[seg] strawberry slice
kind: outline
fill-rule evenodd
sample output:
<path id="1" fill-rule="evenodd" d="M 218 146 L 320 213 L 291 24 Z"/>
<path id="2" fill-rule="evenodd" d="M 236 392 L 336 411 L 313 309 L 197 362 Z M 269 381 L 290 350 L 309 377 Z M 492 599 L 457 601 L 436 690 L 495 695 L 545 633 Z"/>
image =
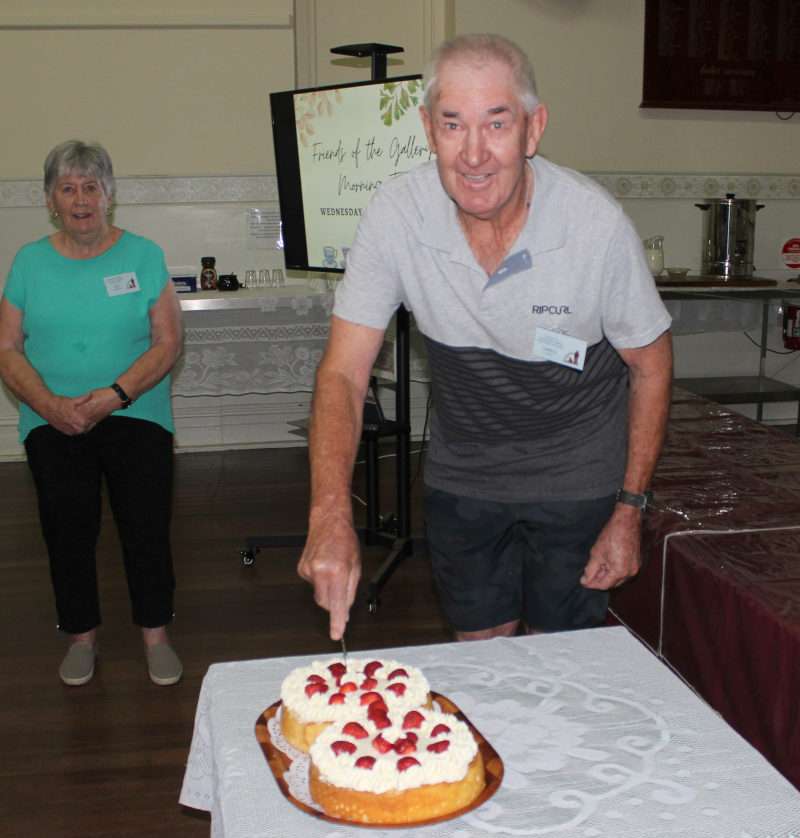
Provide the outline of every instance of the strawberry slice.
<path id="1" fill-rule="evenodd" d="M 328 705 L 340 705 L 345 703 L 346 697 L 344 693 L 340 692 L 336 692 L 331 695 L 328 701 Z"/>
<path id="2" fill-rule="evenodd" d="M 350 681 L 339 684 L 339 690 L 345 693 L 354 692 L 358 689 L 358 687 L 355 682 Z"/>
<path id="3" fill-rule="evenodd" d="M 449 740 L 445 739 L 432 743 L 427 746 L 427 751 L 435 753 L 442 753 L 448 750 L 450 744 Z"/>
<path id="4" fill-rule="evenodd" d="M 405 738 L 416 745 L 418 738 L 417 734 L 410 730 L 405 733 Z"/>
<path id="5" fill-rule="evenodd" d="M 450 733 L 451 729 L 444 723 L 440 723 L 435 725 L 430 734 L 431 737 L 435 737 L 444 733 Z"/>
<path id="6" fill-rule="evenodd" d="M 366 677 L 372 677 L 377 669 L 383 667 L 383 663 L 376 660 L 371 661 L 365 666 L 363 671 Z"/>
<path id="7" fill-rule="evenodd" d="M 378 683 L 377 679 L 370 677 L 366 677 L 360 686 L 360 689 L 365 690 L 373 690 L 377 687 Z"/>
<path id="8" fill-rule="evenodd" d="M 307 677 L 307 682 L 326 683 L 325 679 L 321 675 L 317 674 L 312 674 Z"/>
<path id="9" fill-rule="evenodd" d="M 410 739 L 401 737 L 394 744 L 394 748 L 397 753 L 402 755 L 416 751 L 416 745 Z"/>
<path id="10" fill-rule="evenodd" d="M 412 710 L 405 714 L 402 724 L 402 728 L 405 730 L 419 728 L 424 720 L 424 716 L 416 710 Z M 399 684 L 394 686 L 400 686 Z"/>
<path id="11" fill-rule="evenodd" d="M 313 682 L 306 685 L 305 690 L 305 694 L 310 698 L 314 695 L 318 693 L 324 693 L 328 692 L 328 686 L 324 683 L 317 682 Z"/>
<path id="12" fill-rule="evenodd" d="M 357 747 L 354 743 L 342 740 L 337 740 L 332 743 L 330 747 L 334 754 L 339 755 L 343 753 L 351 754 L 356 751 Z"/>
<path id="13" fill-rule="evenodd" d="M 414 757 L 408 756 L 402 756 L 397 762 L 397 769 L 399 772 L 403 772 L 414 766 L 418 766 L 421 764 Z"/>
<path id="14" fill-rule="evenodd" d="M 369 719 L 376 713 L 388 713 L 388 707 L 381 697 L 379 700 L 374 700 L 368 703 L 367 710 L 367 715 Z"/>
<path id="15" fill-rule="evenodd" d="M 388 685 L 386 689 L 393 692 L 399 697 L 405 693 L 406 689 L 406 685 L 402 683 L 394 683 Z"/>
<path id="16" fill-rule="evenodd" d="M 377 692 L 373 691 L 369 691 L 362 694 L 360 698 L 360 704 L 363 706 L 371 703 L 377 701 L 383 701 L 382 696 Z"/>
<path id="17" fill-rule="evenodd" d="M 348 722 L 342 729 L 343 734 L 345 734 L 357 739 L 367 738 L 368 733 L 362 725 L 356 722 Z"/>
<path id="18" fill-rule="evenodd" d="M 409 678 L 407 671 L 403 668 L 397 668 L 390 673 L 387 680 L 392 680 L 396 678 L 402 677 Z"/>
<path id="19" fill-rule="evenodd" d="M 355 767 L 366 769 L 372 769 L 376 760 L 374 756 L 365 755 L 358 758 L 355 763 Z"/>
<path id="20" fill-rule="evenodd" d="M 391 726 L 391 722 L 386 712 L 376 713 L 369 718 L 377 729 L 381 730 Z"/>
<path id="21" fill-rule="evenodd" d="M 330 671 L 334 678 L 339 679 L 344 675 L 346 671 L 346 667 L 343 663 L 339 662 L 335 662 L 328 666 L 328 670 Z"/>
<path id="22" fill-rule="evenodd" d="M 375 749 L 384 754 L 387 753 L 393 749 L 393 744 L 391 743 L 382 736 L 382 734 L 378 734 L 372 741 L 372 743 Z"/>

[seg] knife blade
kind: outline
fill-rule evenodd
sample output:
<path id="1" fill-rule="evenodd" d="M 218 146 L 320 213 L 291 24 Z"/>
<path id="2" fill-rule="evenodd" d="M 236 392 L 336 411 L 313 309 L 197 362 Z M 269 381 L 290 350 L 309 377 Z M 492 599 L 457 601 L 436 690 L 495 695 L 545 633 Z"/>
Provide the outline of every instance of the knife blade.
<path id="1" fill-rule="evenodd" d="M 347 650 L 345 642 L 344 633 L 341 638 L 341 646 L 343 661 L 346 666 L 347 660 Z"/>

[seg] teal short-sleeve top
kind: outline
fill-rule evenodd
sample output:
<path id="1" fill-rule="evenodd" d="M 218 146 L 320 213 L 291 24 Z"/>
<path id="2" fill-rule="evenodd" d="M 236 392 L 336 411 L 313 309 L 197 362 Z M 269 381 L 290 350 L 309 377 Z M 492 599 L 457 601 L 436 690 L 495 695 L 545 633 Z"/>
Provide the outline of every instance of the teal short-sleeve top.
<path id="1" fill-rule="evenodd" d="M 101 387 L 108 387 L 151 346 L 150 310 L 170 280 L 163 252 L 154 242 L 124 230 L 116 243 L 101 255 L 88 259 L 73 259 L 60 255 L 47 236 L 23 246 L 14 259 L 4 290 L 4 298 L 21 311 L 25 356 L 52 392 L 58 395 L 75 397 Z M 128 409 L 114 414 L 154 422 L 174 433 L 170 396 L 171 378 L 168 374 L 150 390 L 140 395 Z M 27 405 L 21 402 L 19 425 L 20 440 L 46 421 Z"/>

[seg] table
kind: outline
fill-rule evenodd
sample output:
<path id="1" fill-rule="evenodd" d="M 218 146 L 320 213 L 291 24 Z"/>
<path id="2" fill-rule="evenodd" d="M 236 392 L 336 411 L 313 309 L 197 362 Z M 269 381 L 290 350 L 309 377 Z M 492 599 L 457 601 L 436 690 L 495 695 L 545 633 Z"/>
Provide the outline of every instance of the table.
<path id="1" fill-rule="evenodd" d="M 483 838 L 487 836 L 601 838 L 796 838 L 800 835 L 800 794 L 665 666 L 621 626 L 568 633 L 393 649 L 375 653 L 422 667 L 434 689 L 453 699 L 501 755 L 506 772 L 500 791 L 482 807 L 461 818 L 409 832 L 341 827 L 311 818 L 293 807 L 280 793 L 255 738 L 254 725 L 259 714 L 278 697 L 280 683 L 291 668 L 311 662 L 310 656 L 215 664 L 209 668 L 202 685 L 180 803 L 210 812 L 213 838 L 271 838 L 417 835 L 421 838 Z"/>
<path id="2" fill-rule="evenodd" d="M 182 397 L 262 395 L 290 392 L 310 392 L 313 388 L 314 376 L 328 337 L 330 317 L 334 301 L 334 292 L 301 286 L 286 286 L 281 288 L 243 289 L 233 292 L 211 291 L 179 294 L 180 307 L 184 313 L 184 354 L 173 377 L 173 395 Z M 413 381 L 429 380 L 423 338 L 416 329 L 412 329 L 410 345 L 410 376 Z M 393 369 L 381 370 L 387 380 L 393 380 Z M 394 355 L 387 343 L 382 358 Z M 387 341 L 393 340 L 391 326 L 387 333 Z"/>
<path id="3" fill-rule="evenodd" d="M 797 710 L 797 675 L 800 659 L 800 442 L 787 434 L 676 388 L 664 449 L 651 484 L 655 501 L 643 520 L 642 541 L 643 569 L 635 579 L 611 593 L 611 612 L 639 636 L 800 789 L 800 728 Z"/>
<path id="4" fill-rule="evenodd" d="M 782 280 L 769 287 L 749 287 L 746 279 L 731 279 L 728 287 L 707 287 L 692 284 L 691 275 L 684 281 L 657 280 L 659 293 L 664 301 L 712 301 L 725 303 L 729 310 L 725 316 L 731 325 L 724 326 L 707 312 L 703 313 L 710 318 L 701 329 L 702 319 L 693 327 L 697 331 L 712 331 L 726 329 L 746 330 L 746 324 L 737 322 L 736 308 L 743 308 L 743 304 L 756 304 L 760 306 L 759 370 L 757 375 L 747 376 L 738 375 L 732 376 L 698 377 L 675 379 L 677 384 L 692 392 L 723 404 L 756 404 L 756 419 L 761 422 L 764 403 L 798 401 L 797 434 L 800 435 L 800 387 L 766 376 L 766 363 L 770 317 L 770 306 L 775 302 L 800 299 L 800 285 L 796 281 Z"/>
<path id="5" fill-rule="evenodd" d="M 331 292 L 314 292 L 303 287 L 292 286 L 272 289 L 244 289 L 233 292 L 201 292 L 179 295 L 180 306 L 185 313 L 184 353 L 173 378 L 173 395 L 181 397 L 263 395 L 287 392 L 311 392 L 315 372 L 327 340 L 333 297 Z"/>

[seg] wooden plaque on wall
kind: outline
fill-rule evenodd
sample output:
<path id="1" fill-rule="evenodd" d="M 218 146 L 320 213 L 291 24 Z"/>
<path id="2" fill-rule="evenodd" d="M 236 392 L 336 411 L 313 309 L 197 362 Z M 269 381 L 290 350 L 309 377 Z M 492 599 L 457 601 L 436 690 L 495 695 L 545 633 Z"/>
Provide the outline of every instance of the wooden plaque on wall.
<path id="1" fill-rule="evenodd" d="M 800 111 L 800 0 L 646 0 L 645 16 L 644 70 L 642 107 L 789 111 Z"/>

